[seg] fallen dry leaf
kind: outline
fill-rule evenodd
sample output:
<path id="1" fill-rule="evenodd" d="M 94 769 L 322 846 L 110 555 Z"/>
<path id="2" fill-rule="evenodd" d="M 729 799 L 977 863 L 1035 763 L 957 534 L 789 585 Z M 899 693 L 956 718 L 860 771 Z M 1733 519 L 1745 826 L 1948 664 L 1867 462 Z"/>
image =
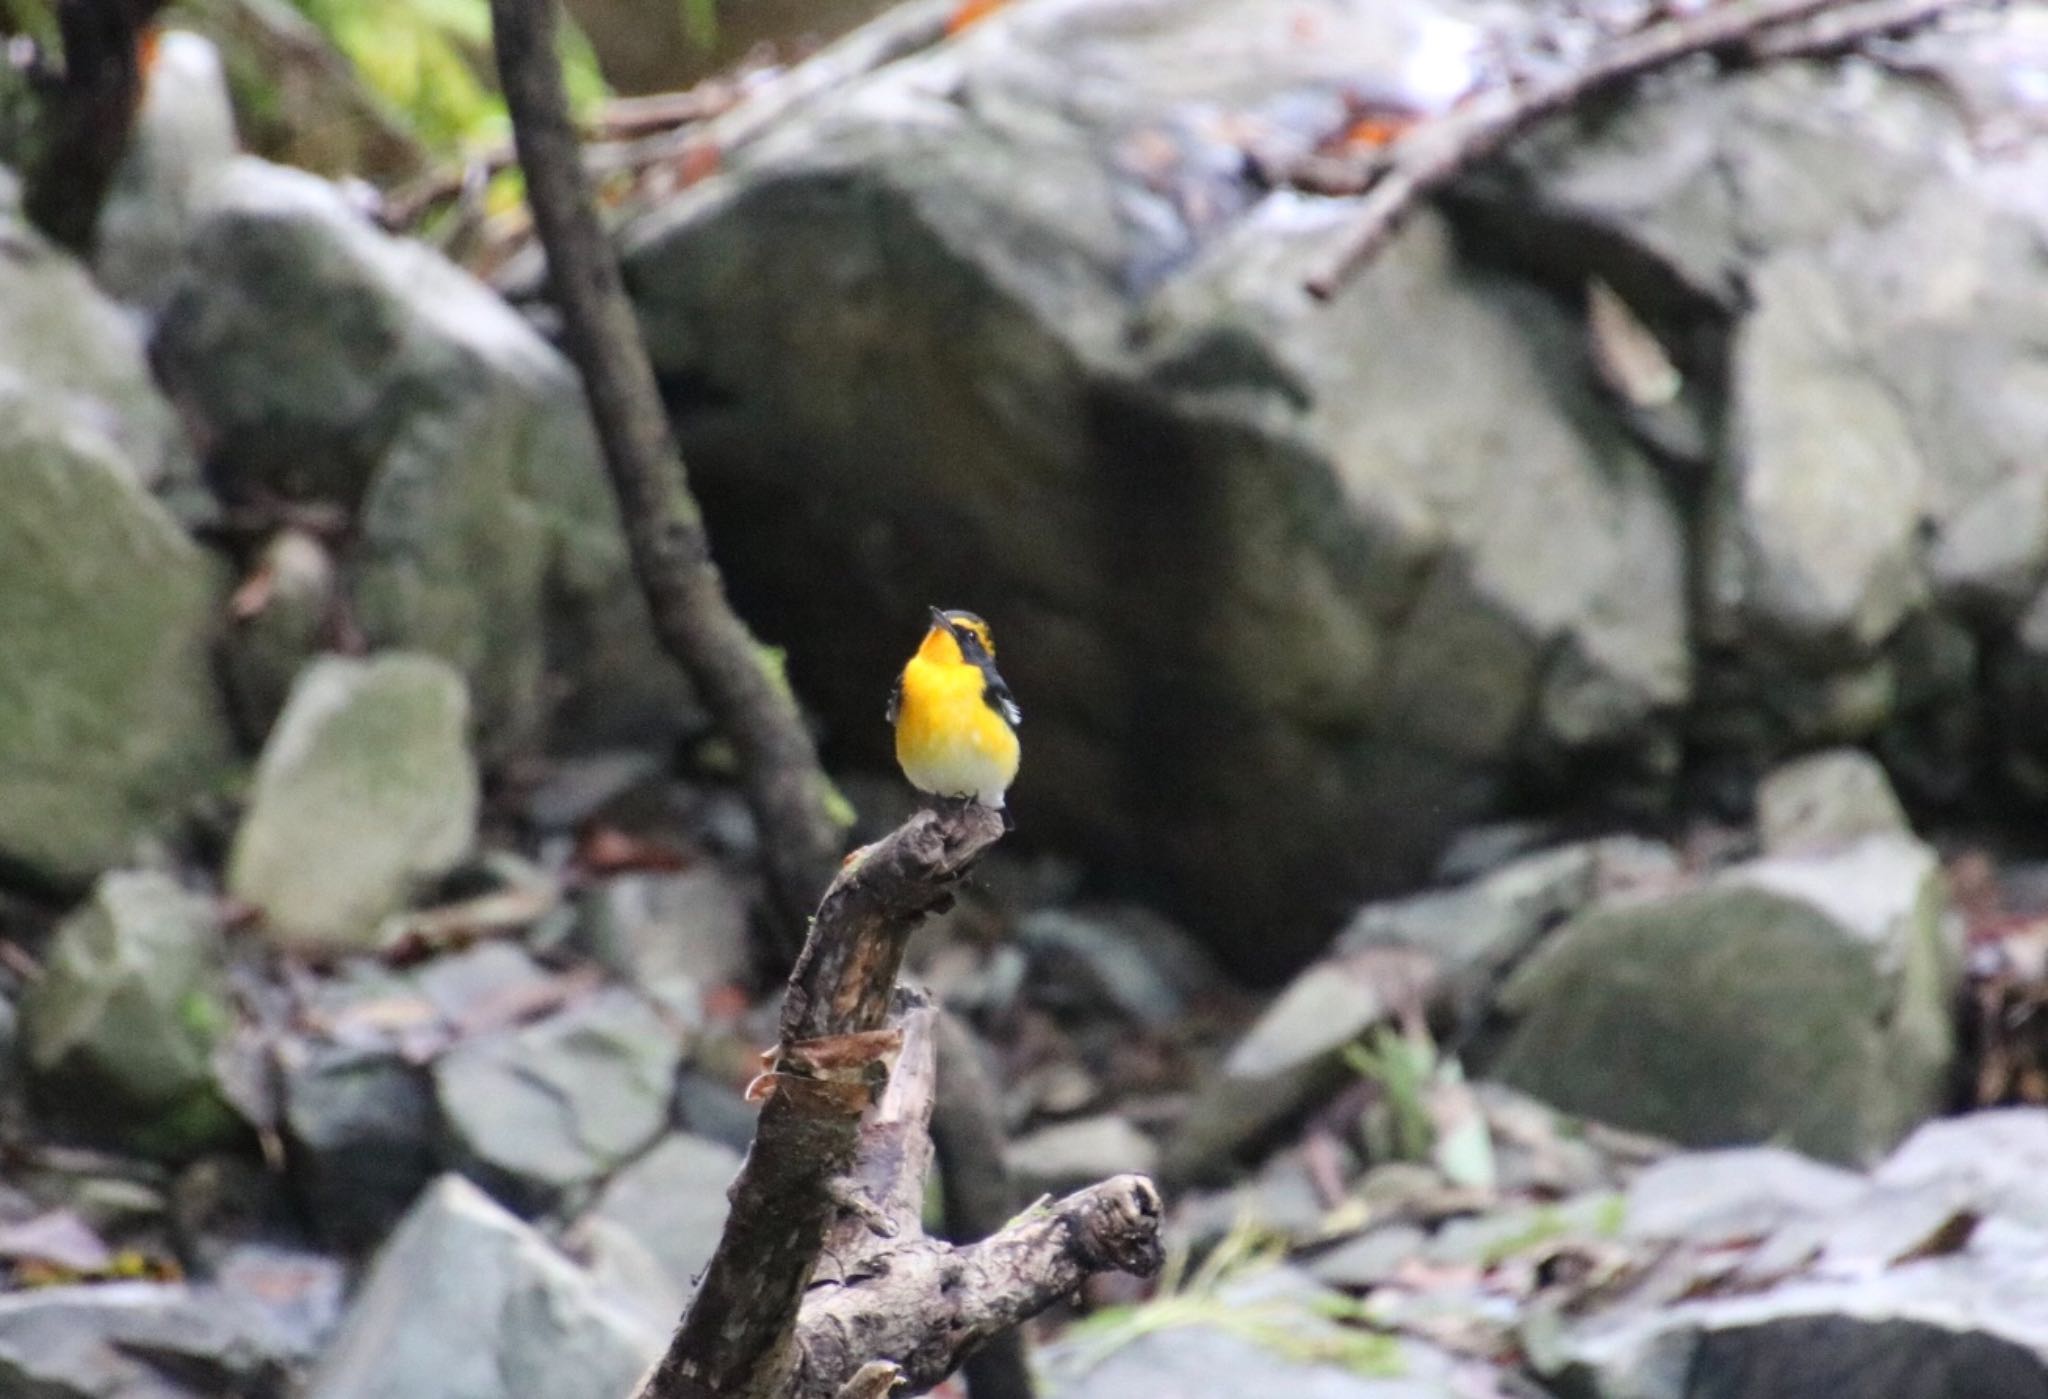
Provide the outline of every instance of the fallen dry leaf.
<path id="1" fill-rule="evenodd" d="M 1588 336 L 1594 364 L 1604 384 L 1619 397 L 1637 408 L 1655 408 L 1674 401 L 1683 386 L 1682 377 L 1657 338 L 1619 294 L 1598 278 L 1588 282 Z"/>

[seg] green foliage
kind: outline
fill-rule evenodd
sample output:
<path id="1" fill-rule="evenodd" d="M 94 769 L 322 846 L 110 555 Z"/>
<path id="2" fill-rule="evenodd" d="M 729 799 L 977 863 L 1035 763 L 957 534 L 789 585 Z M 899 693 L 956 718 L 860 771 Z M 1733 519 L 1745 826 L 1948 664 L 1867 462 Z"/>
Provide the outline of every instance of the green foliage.
<path id="1" fill-rule="evenodd" d="M 719 34 L 718 0 L 680 0 L 683 33 L 696 48 L 706 52 L 716 47 Z"/>
<path id="2" fill-rule="evenodd" d="M 293 0 L 303 13 L 324 31 L 357 68 L 366 83 L 406 119 L 425 146 L 446 151 L 505 138 L 509 129 L 502 102 L 496 93 L 491 63 L 489 0 Z M 572 103 L 580 113 L 603 99 L 607 91 L 591 47 L 578 29 L 564 22 L 561 55 Z"/>
<path id="3" fill-rule="evenodd" d="M 59 42 L 54 0 L 0 0 L 0 36 L 25 36 L 46 47 L 53 47 Z"/>
<path id="4" fill-rule="evenodd" d="M 1351 1069 L 1380 1088 L 1381 1100 L 1367 1113 L 1362 1129 L 1373 1158 L 1415 1161 L 1434 1165 L 1452 1184 L 1489 1191 L 1496 1185 L 1497 1171 L 1490 1132 L 1466 1085 L 1461 1066 L 1455 1058 L 1441 1055 L 1425 1030 L 1405 1035 L 1383 1025 L 1363 1042 L 1348 1047 L 1344 1054 Z"/>
<path id="5" fill-rule="evenodd" d="M 1402 1372 L 1397 1340 L 1362 1327 L 1366 1319 L 1360 1304 L 1335 1292 L 1306 1301 L 1298 1297 L 1248 1298 L 1231 1295 L 1234 1285 L 1245 1283 L 1278 1265 L 1287 1250 L 1285 1240 L 1243 1220 L 1192 1270 L 1188 1250 L 1179 1247 L 1169 1256 L 1154 1296 L 1142 1303 L 1103 1309 L 1071 1328 L 1070 1337 L 1085 1344 L 1083 1366 L 1094 1366 L 1118 1349 L 1146 1335 L 1183 1327 L 1223 1331 L 1293 1363 L 1336 1365 L 1368 1378 L 1389 1378 Z"/>

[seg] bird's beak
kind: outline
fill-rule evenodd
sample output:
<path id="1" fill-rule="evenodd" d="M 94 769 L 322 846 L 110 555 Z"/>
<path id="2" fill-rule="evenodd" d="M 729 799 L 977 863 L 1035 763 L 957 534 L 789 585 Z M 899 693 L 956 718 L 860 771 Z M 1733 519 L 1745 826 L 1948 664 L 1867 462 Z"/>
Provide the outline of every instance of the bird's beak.
<path id="1" fill-rule="evenodd" d="M 951 625 L 943 611 L 935 606 L 928 608 L 934 628 L 950 631 Z"/>

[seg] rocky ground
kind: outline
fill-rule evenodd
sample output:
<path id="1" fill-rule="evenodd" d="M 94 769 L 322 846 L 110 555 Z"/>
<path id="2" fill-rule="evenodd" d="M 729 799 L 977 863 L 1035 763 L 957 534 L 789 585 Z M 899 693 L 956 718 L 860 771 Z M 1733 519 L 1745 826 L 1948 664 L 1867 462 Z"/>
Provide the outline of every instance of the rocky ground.
<path id="1" fill-rule="evenodd" d="M 975 606 L 993 618 L 1028 719 L 1018 831 L 913 947 L 912 969 L 979 1033 L 1027 1195 L 1147 1169 L 1167 1187 L 1176 1262 L 1154 1289 L 1108 1279 L 1040 1329 L 1049 1394 L 1614 1399 L 2033 1396 L 2048 1390 L 2048 875 L 2023 802 L 2038 797 L 2042 291 L 2038 7 L 1839 62 L 1680 75 L 1548 132 L 1470 182 L 1331 308 L 1311 308 L 1297 278 L 1343 205 L 1265 188 L 1255 169 L 1343 108 L 1332 67 L 1411 83 L 1421 51 L 1501 62 L 1539 6 L 1329 6 L 1328 29 L 1274 48 L 1268 7 L 1212 0 L 1162 15 L 1098 0 L 1029 0 L 729 145 L 719 179 L 643 181 L 621 213 L 630 274 L 738 596 L 784 642 L 865 837 L 890 828 L 912 795 L 881 767 L 880 698 L 929 601 Z M 717 1234 L 774 1008 L 756 915 L 754 834 L 721 744 L 647 633 L 573 376 L 533 316 L 424 243 L 379 230 L 357 189 L 240 154 L 216 50 L 170 34 L 90 267 L 27 229 L 0 149 L 0 1395 L 87 1399 L 259 1396 L 563 1399 L 624 1391 L 661 1343 Z M 520 300 L 532 270 L 514 254 L 498 281 Z"/>

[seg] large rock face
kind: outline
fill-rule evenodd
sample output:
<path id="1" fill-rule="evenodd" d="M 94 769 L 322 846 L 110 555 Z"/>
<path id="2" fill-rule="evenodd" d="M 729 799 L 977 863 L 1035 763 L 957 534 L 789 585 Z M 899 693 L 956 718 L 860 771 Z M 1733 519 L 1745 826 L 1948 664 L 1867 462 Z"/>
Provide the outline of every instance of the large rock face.
<path id="1" fill-rule="evenodd" d="M 1519 146 L 1474 192 L 1490 232 L 1549 277 L 1611 276 L 1689 356 L 1699 407 L 1722 425 L 1709 468 L 1701 566 L 1703 640 L 1727 651 L 1700 726 L 1719 749 L 1761 754 L 1788 741 L 1881 737 L 1894 767 L 1922 796 L 1962 796 L 1996 711 L 2029 716 L 1998 735 L 2006 775 L 2031 797 L 2046 791 L 2037 710 L 2043 672 L 2040 592 L 2048 565 L 2047 415 L 2041 409 L 2040 327 L 2048 321 L 2048 268 L 2039 257 L 2048 144 L 1990 139 L 2010 114 L 2008 76 L 2024 67 L 2025 17 L 1955 36 L 1924 35 L 1899 54 L 1899 66 L 1783 64 L 1712 80 L 1650 83 L 1616 113 L 1588 111 Z M 1918 65 L 1940 84 L 1901 75 Z"/>
<path id="2" fill-rule="evenodd" d="M 135 335 L 115 307 L 96 292 L 81 268 L 0 210 L 0 587 L 0 830 L 0 862 L 49 885 L 82 886 L 215 783 L 228 756 L 229 735 L 208 662 L 222 580 L 150 490 L 189 475 L 190 460 L 169 407 L 151 386 Z"/>
<path id="3" fill-rule="evenodd" d="M 1300 289 L 1343 209 L 1290 196 L 1260 200 L 1236 136 L 1298 151 L 1315 130 L 1342 128 L 1345 91 L 1403 86 L 1412 44 L 1454 53 L 1468 32 L 1423 4 L 1319 6 L 1306 43 L 1290 10 L 1239 0 L 1157 7 L 1042 0 L 1009 8 L 953 41 L 837 92 L 732 157 L 730 169 L 627 230 L 629 275 L 739 595 L 779 634 L 797 635 L 796 678 L 833 719 L 843 751 L 884 757 L 878 702 L 930 603 L 974 607 L 990 617 L 1028 720 L 1017 811 L 1034 833 L 1068 837 L 1159 882 L 1269 971 L 1323 936 L 1336 893 L 1412 877 L 1448 828 L 1526 766 L 1594 752 L 1659 771 L 1673 755 L 1667 720 L 1690 696 L 1684 530 L 1658 476 L 1581 371 L 1573 313 L 1529 287 L 1466 261 L 1441 222 L 1425 215 L 1371 273 L 1325 308 Z"/>
<path id="4" fill-rule="evenodd" d="M 558 718 L 578 741 L 673 729 L 684 711 L 680 677 L 656 649 L 627 566 L 612 504 L 573 372 L 527 324 L 472 278 L 422 246 L 387 237 L 362 218 L 331 185 L 305 174 L 244 158 L 215 181 L 195 216 L 183 273 L 159 324 L 152 352 L 171 393 L 209 443 L 209 473 L 230 501 L 308 500 L 352 511 L 356 530 L 348 582 L 361 626 L 375 645 L 431 652 L 464 671 L 492 752 L 513 751 Z M 546 668 L 568 677 L 570 694 L 555 697 L 541 681 Z"/>

